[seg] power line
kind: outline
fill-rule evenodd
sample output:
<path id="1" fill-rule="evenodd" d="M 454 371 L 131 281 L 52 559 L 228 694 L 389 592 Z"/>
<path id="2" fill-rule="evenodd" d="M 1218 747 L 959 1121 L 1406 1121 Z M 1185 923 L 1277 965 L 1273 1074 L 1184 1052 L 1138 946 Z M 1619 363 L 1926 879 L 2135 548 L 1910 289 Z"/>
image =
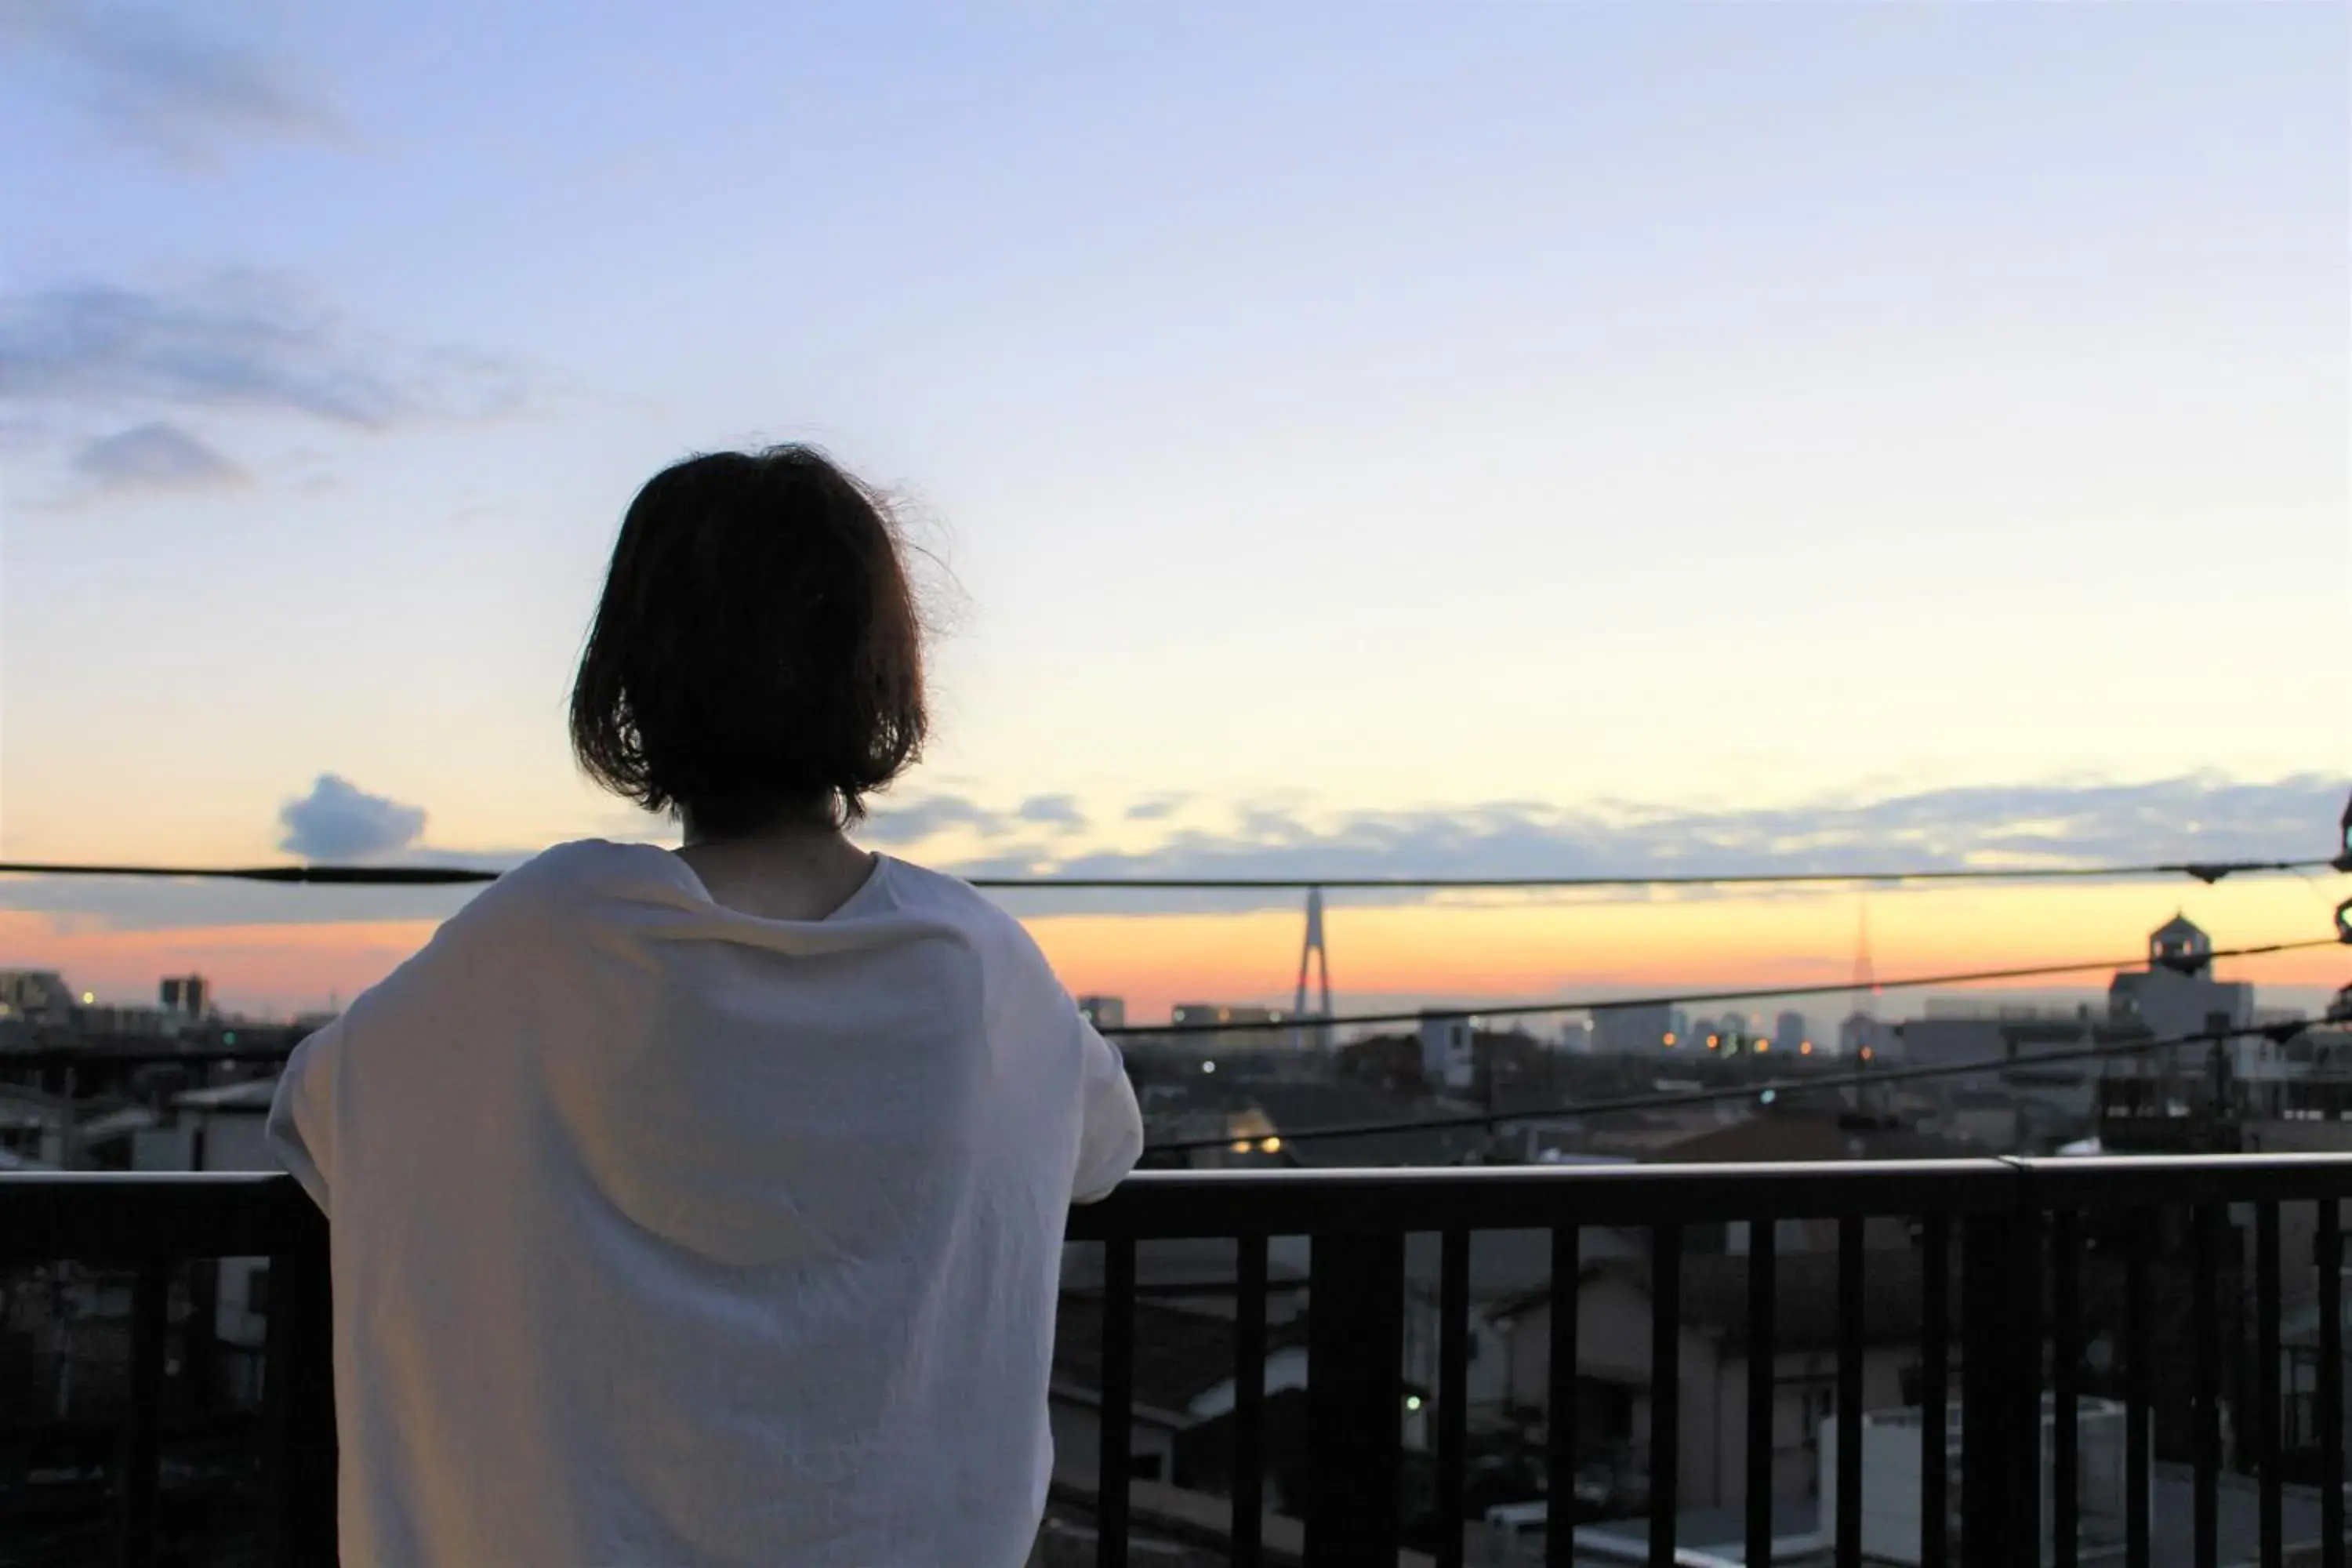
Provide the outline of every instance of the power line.
<path id="1" fill-rule="evenodd" d="M 2307 1027 L 2316 1020 L 2302 1019 L 2014 1057 L 1986 1058 L 1958 1063 L 1888 1068 L 1859 1068 L 1850 1072 L 1770 1079 L 1741 1085 L 1672 1091 L 1518 1110 L 1277 1131 L 1283 1142 L 1420 1131 L 1496 1127 L 1510 1122 L 1677 1107 L 1721 1100 L 1950 1077 L 1965 1077 L 2056 1063 L 2102 1058 L 2256 1036 L 2284 1037 Z M 1148 1144 L 1146 1152 L 1181 1152 L 1229 1147 L 1238 1140 L 1229 1136 Z"/>
<path id="2" fill-rule="evenodd" d="M 299 865 L 240 868 L 168 868 L 147 866 L 13 862 L 0 864 L 0 874 L 188 879 L 229 879 L 279 883 L 367 885 L 439 885 L 487 883 L 504 874 L 499 871 L 468 868 Z"/>
<path id="3" fill-rule="evenodd" d="M 1292 1031 L 1307 1025 L 1326 1027 L 1389 1023 L 1418 1023 L 1426 1016 L 1488 1017 L 1789 998 L 1841 993 L 1851 989 L 1850 983 L 1675 992 L 1646 996 L 1567 998 L 1539 1003 L 1319 1016 L 1304 1016 L 1262 1020 L 1107 1026 L 1098 1031 L 1108 1037 L 1154 1037 Z M 0 1068 L 111 1065 L 119 1067 L 283 1061 L 292 1047 L 264 1046 L 250 1047 L 201 1047 L 179 1051 L 110 1051 L 89 1047 L 0 1050 Z M 2137 954 L 2131 958 L 1907 976 L 1878 982 L 1876 990 L 1897 990 L 2125 969 L 2140 961 Z M 2215 960 L 2264 955 L 2340 945 L 2335 939 L 2311 939 L 2212 951 L 2207 957 Z"/>
<path id="4" fill-rule="evenodd" d="M 972 876 L 964 879 L 976 888 L 1009 890 L 1559 890 L 1654 888 L 2119 879 L 2187 876 L 2210 885 L 2231 875 L 2340 868 L 2329 858 L 2226 860 L 2081 867 L 2027 867 L 1519 877 L 1157 877 Z M 255 881 L 285 884 L 424 886 L 488 883 L 505 874 L 498 869 L 457 867 L 383 867 L 308 864 L 253 867 L 170 867 L 154 865 L 0 862 L 0 875 Z"/>
<path id="5" fill-rule="evenodd" d="M 1539 1003 L 1440 1008 L 1245 1021 L 1121 1026 L 1100 1029 L 1105 1036 L 1150 1037 L 1287 1031 L 1307 1024 L 1324 1026 L 1417 1022 L 1429 1016 L 1468 1017 L 1523 1016 L 1553 1013 L 1679 1005 L 1745 1000 L 1769 1000 L 1843 993 L 1852 989 L 1852 982 L 1672 993 L 1645 996 L 1568 998 Z M 2123 970 L 2141 962 L 2142 954 L 2127 958 L 1911 976 L 1876 982 L 1879 991 L 2053 976 L 2106 969 Z M 2205 956 L 2214 960 L 2254 956 L 2340 945 L 2335 938 L 2320 938 L 2217 950 Z"/>

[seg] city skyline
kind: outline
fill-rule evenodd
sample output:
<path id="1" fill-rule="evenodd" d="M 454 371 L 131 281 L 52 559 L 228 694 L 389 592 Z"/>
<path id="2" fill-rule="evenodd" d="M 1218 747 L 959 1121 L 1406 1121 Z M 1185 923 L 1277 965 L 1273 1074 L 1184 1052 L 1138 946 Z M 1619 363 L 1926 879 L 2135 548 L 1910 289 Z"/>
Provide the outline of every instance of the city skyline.
<path id="1" fill-rule="evenodd" d="M 253 5 L 192 16 L 65 4 L 0 18 L 0 195 L 17 217 L 0 288 L 0 852 L 12 858 L 242 863 L 299 855 L 506 860 L 565 837 L 660 837 L 663 826 L 593 795 L 564 755 L 561 700 L 621 507 L 648 472 L 691 448 L 810 437 L 901 496 L 934 607 L 937 741 L 872 826 L 882 847 L 954 867 L 1560 871 L 2325 854 L 2351 765 L 2335 681 L 2347 572 L 2347 18 L 2339 7 L 1576 7 L 1282 16 L 754 10 L 542 27 L 514 5 L 308 15 Z M 1656 903 L 1333 906 L 1334 978 L 1341 994 L 1492 999 L 1849 963 L 1851 904 L 1686 898 Z M 347 997 L 410 951 L 457 901 L 11 883 L 0 888 L 0 958 L 81 971 L 111 994 L 196 969 L 229 1000 Z M 2229 943 L 2323 934 L 2328 900 L 2285 878 L 2257 885 L 1890 897 L 1881 967 L 1956 968 L 2121 954 L 2179 904 Z M 1015 900 L 1075 990 L 1279 1001 L 1297 950 L 1295 911 Z M 2332 991 L 2326 953 L 2276 960 L 2257 980 Z"/>

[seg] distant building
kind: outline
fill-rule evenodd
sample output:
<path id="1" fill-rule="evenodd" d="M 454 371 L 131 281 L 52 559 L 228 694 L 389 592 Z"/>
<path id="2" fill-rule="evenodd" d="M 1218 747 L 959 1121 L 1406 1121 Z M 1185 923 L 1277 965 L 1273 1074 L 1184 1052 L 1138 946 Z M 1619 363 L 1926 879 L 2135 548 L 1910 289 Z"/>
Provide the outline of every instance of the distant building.
<path id="1" fill-rule="evenodd" d="M 1475 1024 L 1468 1015 L 1424 1010 L 1421 1016 L 1419 1030 L 1423 1081 L 1433 1089 L 1465 1089 L 1472 1086 L 1475 1078 Z"/>
<path id="2" fill-rule="evenodd" d="M 2250 984 L 2217 982 L 2211 975 L 2212 950 L 2210 936 L 2184 917 L 2178 916 L 2150 935 L 2148 968 L 2116 974 L 2109 990 L 2109 1022 L 2119 1026 L 2137 1025 L 2158 1036 L 2189 1034 L 2210 1029 L 2246 1027 L 2254 1020 L 2254 989 Z"/>
<path id="3" fill-rule="evenodd" d="M 1839 1026 L 1837 1047 L 1840 1056 L 1858 1058 L 1866 1048 L 1874 1058 L 1885 1055 L 1897 1037 L 1895 1028 L 1866 1013 L 1857 1012 L 1849 1016 Z"/>
<path id="4" fill-rule="evenodd" d="M 1171 1022 L 1187 1033 L 1174 1037 L 1182 1044 L 1210 1054 L 1285 1048 L 1296 1044 L 1295 1031 L 1256 1026 L 1284 1023 L 1292 1016 L 1285 1010 L 1257 1005 L 1184 1003 L 1173 1006 Z"/>
<path id="5" fill-rule="evenodd" d="M 163 1010 L 191 1018 L 203 1018 L 210 1009 L 209 984 L 202 975 L 163 977 L 160 988 L 160 1000 Z"/>
<path id="6" fill-rule="evenodd" d="M 1773 1048 L 1792 1055 L 1799 1054 L 1811 1045 L 1810 1026 L 1804 1015 L 1795 1011 L 1784 1011 L 1777 1017 L 1773 1037 Z"/>
<path id="7" fill-rule="evenodd" d="M 0 972 L 0 1018 L 16 1018 L 37 1023 L 68 1023 L 77 1002 L 58 971 L 8 970 Z"/>
<path id="8" fill-rule="evenodd" d="M 1650 1054 L 1676 1049 L 1686 1042 L 1687 1020 L 1681 1011 L 1660 1004 L 1594 1008 L 1591 1014 L 1596 1054 Z"/>
<path id="9" fill-rule="evenodd" d="M 1594 1036 L 1592 1024 L 1582 1021 L 1572 1021 L 1562 1025 L 1557 1047 L 1565 1054 L 1588 1055 L 1594 1049 Z"/>
<path id="10" fill-rule="evenodd" d="M 1125 1004 L 1122 997 L 1105 995 L 1086 995 L 1076 998 L 1076 1004 L 1083 1016 L 1097 1029 L 1122 1027 L 1126 1022 Z"/>

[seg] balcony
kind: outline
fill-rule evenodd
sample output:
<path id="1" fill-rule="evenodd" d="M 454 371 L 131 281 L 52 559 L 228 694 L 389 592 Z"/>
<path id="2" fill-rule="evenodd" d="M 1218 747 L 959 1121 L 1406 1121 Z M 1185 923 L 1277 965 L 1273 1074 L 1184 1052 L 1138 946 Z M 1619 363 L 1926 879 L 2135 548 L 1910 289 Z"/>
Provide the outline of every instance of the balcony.
<path id="1" fill-rule="evenodd" d="M 1916 1563 L 1926 1568 L 2344 1563 L 2342 1200 L 2352 1196 L 2352 1155 L 1604 1167 L 1146 1173 L 1069 1222 L 1076 1268 L 1063 1306 L 1075 1385 L 1055 1387 L 1062 1449 L 1043 1563 L 1444 1565 L 1448 1568 Z M 71 1259 L 84 1330 L 122 1349 L 101 1452 L 68 1473 L 30 1463 L 39 1423 L 12 1417 L 0 1492 L 0 1562 L 331 1562 L 335 1501 L 325 1227 L 288 1179 L 269 1175 L 0 1174 L 0 1284 Z M 248 1423 L 230 1455 L 191 1460 L 190 1367 L 217 1351 L 218 1302 L 191 1285 L 190 1260 L 268 1258 Z M 1176 1345 L 1150 1259 L 1171 1247 L 1213 1260 L 1177 1292 L 1216 1300 L 1206 1350 L 1222 1380 L 1174 1411 L 1150 1385 Z M 1543 1258 L 1540 1288 L 1474 1301 L 1474 1259 L 1506 1236 Z M 1495 1453 L 1520 1453 L 1527 1495 L 1494 1501 Z M 75 1489 L 98 1525 L 71 1539 L 57 1498 Z M 20 1290 L 0 1330 L 20 1339 L 37 1329 Z M 1473 1342 L 1487 1347 L 1475 1382 L 1505 1390 L 1490 1409 L 1474 1399 Z M 46 1395 L 56 1368 L 41 1362 L 23 1380 Z"/>

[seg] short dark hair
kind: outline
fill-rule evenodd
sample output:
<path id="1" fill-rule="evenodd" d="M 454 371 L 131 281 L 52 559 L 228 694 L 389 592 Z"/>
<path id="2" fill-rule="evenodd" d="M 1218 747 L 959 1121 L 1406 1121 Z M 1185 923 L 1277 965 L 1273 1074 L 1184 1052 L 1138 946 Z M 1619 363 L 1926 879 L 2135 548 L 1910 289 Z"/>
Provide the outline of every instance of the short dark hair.
<path id="1" fill-rule="evenodd" d="M 819 817 L 839 826 L 862 817 L 866 795 L 885 786 L 918 756 L 925 732 L 920 621 L 886 503 L 815 449 L 790 444 L 758 452 L 698 456 L 655 475 L 627 509 L 571 699 L 571 734 L 575 756 L 590 777 L 647 809 L 690 816 L 699 831 L 742 834 L 791 817 Z"/>

